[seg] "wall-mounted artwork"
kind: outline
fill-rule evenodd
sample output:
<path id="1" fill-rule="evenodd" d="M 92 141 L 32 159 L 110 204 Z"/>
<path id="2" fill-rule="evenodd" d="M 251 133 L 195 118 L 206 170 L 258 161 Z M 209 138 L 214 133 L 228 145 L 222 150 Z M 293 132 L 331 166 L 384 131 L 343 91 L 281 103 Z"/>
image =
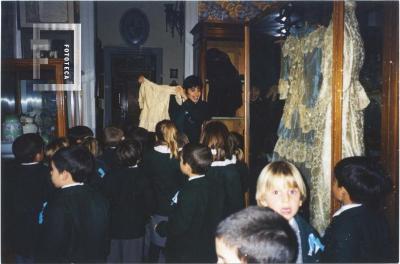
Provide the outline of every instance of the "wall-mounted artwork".
<path id="1" fill-rule="evenodd" d="M 74 23 L 74 1 L 22 1 L 19 4 L 19 23 L 21 28 L 27 28 L 32 27 L 34 23 Z"/>

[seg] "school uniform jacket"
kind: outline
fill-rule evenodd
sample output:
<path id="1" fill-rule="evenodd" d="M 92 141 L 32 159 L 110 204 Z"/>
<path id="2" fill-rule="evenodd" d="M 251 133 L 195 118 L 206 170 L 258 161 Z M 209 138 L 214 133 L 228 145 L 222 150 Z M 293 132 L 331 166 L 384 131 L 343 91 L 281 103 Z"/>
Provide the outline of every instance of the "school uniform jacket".
<path id="1" fill-rule="evenodd" d="M 9 192 L 10 196 L 6 198 L 11 205 L 11 215 L 12 235 L 15 248 L 17 254 L 27 257 L 34 255 L 38 240 L 39 222 L 39 215 L 43 207 L 43 205 L 48 199 L 53 189 L 50 179 L 50 172 L 48 168 L 41 163 L 34 163 L 36 164 L 27 165 L 17 164 L 9 173 L 10 187 L 11 191 Z"/>
<path id="2" fill-rule="evenodd" d="M 143 236 L 145 231 L 145 224 L 147 217 L 147 210 L 146 195 L 149 189 L 149 183 L 142 168 L 136 166 L 131 168 L 127 167 L 112 170 L 107 177 L 105 181 L 105 189 L 107 198 L 109 198 L 111 210 L 110 237 L 113 239 L 135 239 Z"/>
<path id="3" fill-rule="evenodd" d="M 362 206 L 351 208 L 334 217 L 331 223 L 326 230 L 323 240 L 326 247 L 321 257 L 321 262 L 376 262 L 390 262 L 391 246 L 388 223 L 382 214 L 369 209 L 362 205 Z"/>
<path id="4" fill-rule="evenodd" d="M 207 171 L 206 176 L 209 180 L 211 184 L 210 188 L 213 188 L 218 195 L 215 202 L 219 205 L 220 215 L 220 220 L 244 208 L 244 203 L 242 190 L 241 183 L 241 178 L 235 164 L 229 162 L 229 159 L 224 161 L 213 162 L 211 166 Z"/>
<path id="5" fill-rule="evenodd" d="M 154 200 L 151 204 L 154 204 L 153 214 L 156 214 L 164 216 L 168 216 L 172 209 L 171 204 L 171 200 L 176 193 L 183 185 L 185 181 L 185 177 L 180 170 L 179 160 L 170 157 L 170 153 L 162 153 L 153 149 L 147 152 L 144 158 L 143 165 L 146 171 L 147 178 L 150 179 Z"/>
<path id="6" fill-rule="evenodd" d="M 211 208 L 216 206 L 210 187 L 210 184 L 206 178 L 202 177 L 187 182 L 177 196 L 177 204 L 168 222 L 161 222 L 157 228 L 157 232 L 162 236 L 167 236 L 166 247 L 166 256 L 168 262 L 180 262 L 187 263 L 206 262 L 210 263 L 216 261 L 214 242 L 214 235 L 216 223 L 218 222 L 218 216 L 214 214 L 217 211 Z"/>
<path id="7" fill-rule="evenodd" d="M 49 202 L 44 215 L 43 232 L 40 253 L 38 257 L 38 262 L 50 262 L 54 263 L 67 262 L 104 262 L 108 253 L 109 243 L 108 244 L 109 208 L 109 204 L 105 197 L 87 185 L 79 185 L 58 190 L 53 199 Z"/>
<path id="8" fill-rule="evenodd" d="M 303 263 L 315 263 L 319 261 L 319 257 L 323 249 L 321 248 L 317 248 L 321 245 L 314 243 L 316 238 L 322 244 L 322 240 L 317 231 L 307 222 L 298 214 L 294 218 L 299 228 L 300 234 L 302 253 L 302 257 Z"/>

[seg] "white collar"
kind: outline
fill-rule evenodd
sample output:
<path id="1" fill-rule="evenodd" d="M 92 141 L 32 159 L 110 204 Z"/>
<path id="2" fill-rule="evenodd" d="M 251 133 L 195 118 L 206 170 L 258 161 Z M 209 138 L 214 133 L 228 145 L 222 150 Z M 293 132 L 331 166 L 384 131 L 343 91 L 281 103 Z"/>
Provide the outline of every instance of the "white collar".
<path id="1" fill-rule="evenodd" d="M 80 182 L 76 183 L 74 183 L 65 185 L 60 188 L 62 189 L 66 188 L 80 185 L 84 185 L 84 183 Z"/>
<path id="2" fill-rule="evenodd" d="M 198 176 L 193 176 L 188 178 L 188 181 L 190 181 L 200 178 L 205 177 L 205 175 L 196 175 Z"/>
<path id="3" fill-rule="evenodd" d="M 32 162 L 28 163 L 21 163 L 21 165 L 34 165 L 40 163 L 38 162 Z"/>
<path id="4" fill-rule="evenodd" d="M 356 207 L 362 206 L 362 204 L 357 203 L 353 203 L 351 204 L 343 205 L 340 209 L 335 212 L 333 216 L 334 217 L 339 215 L 345 211 L 350 209 Z"/>
<path id="5" fill-rule="evenodd" d="M 129 168 L 137 168 L 138 167 L 137 163 L 136 165 L 130 166 L 127 167 Z"/>
<path id="6" fill-rule="evenodd" d="M 232 164 L 236 164 L 236 157 L 232 157 L 232 159 L 226 159 L 223 161 L 213 161 L 211 165 L 213 167 L 226 166 Z"/>
<path id="7" fill-rule="evenodd" d="M 168 146 L 164 145 L 157 145 L 159 146 L 155 146 L 154 149 L 156 151 L 160 153 L 169 154 L 171 153 L 170 148 L 169 150 Z"/>

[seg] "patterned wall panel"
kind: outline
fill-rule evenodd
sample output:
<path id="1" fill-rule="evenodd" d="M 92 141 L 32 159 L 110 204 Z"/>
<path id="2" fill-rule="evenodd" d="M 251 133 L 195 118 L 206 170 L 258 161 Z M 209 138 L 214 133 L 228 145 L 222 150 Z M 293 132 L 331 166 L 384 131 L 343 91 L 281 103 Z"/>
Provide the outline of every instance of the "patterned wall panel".
<path id="1" fill-rule="evenodd" d="M 198 6 L 199 14 L 199 19 L 203 21 L 244 21 L 253 18 L 260 13 L 271 6 L 273 2 L 257 1 L 227 1 L 221 0 L 219 1 L 200 1 Z"/>

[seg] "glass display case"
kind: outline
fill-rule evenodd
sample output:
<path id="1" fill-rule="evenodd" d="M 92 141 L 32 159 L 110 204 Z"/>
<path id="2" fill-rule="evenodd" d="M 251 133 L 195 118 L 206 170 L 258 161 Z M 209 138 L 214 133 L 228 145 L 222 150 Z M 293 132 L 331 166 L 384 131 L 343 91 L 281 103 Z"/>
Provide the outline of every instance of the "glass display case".
<path id="1" fill-rule="evenodd" d="M 33 80 L 33 59 L 15 59 L 2 61 L 2 87 L 1 91 L 2 123 L 2 156 L 6 155 L 11 153 L 11 145 L 15 138 L 24 133 L 39 133 L 47 143 L 54 137 L 65 136 L 66 132 L 66 109 L 64 101 L 65 92 L 60 90 L 54 91 L 38 91 L 34 89 L 33 84 L 48 83 L 58 84 L 62 83 L 62 70 L 63 60 L 59 59 L 49 59 L 47 64 L 41 64 L 40 80 Z"/>

